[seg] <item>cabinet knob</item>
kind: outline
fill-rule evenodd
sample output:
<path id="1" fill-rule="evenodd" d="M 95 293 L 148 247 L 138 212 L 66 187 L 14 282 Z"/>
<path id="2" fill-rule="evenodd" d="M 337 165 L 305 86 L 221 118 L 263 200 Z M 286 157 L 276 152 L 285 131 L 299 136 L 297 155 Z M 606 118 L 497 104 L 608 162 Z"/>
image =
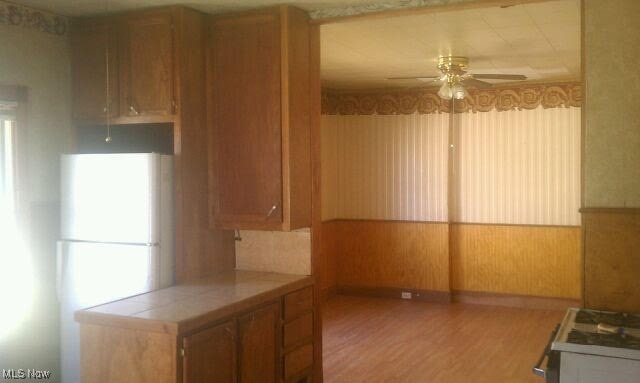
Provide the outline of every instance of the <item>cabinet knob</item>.
<path id="1" fill-rule="evenodd" d="M 106 113 L 108 112 L 108 108 L 109 107 L 105 106 L 103 108 L 103 113 L 107 114 Z"/>
<path id="2" fill-rule="evenodd" d="M 276 210 L 277 208 L 277 204 L 274 204 L 270 209 L 267 214 L 267 217 L 271 217 Z"/>
<path id="3" fill-rule="evenodd" d="M 129 106 L 129 111 L 134 115 L 139 115 L 139 112 L 135 109 L 136 108 L 132 105 Z"/>

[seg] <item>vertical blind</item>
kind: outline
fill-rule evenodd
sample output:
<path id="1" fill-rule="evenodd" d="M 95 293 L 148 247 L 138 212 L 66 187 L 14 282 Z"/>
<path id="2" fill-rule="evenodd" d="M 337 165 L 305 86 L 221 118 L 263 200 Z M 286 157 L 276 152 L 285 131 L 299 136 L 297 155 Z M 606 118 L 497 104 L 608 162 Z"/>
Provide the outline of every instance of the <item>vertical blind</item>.
<path id="1" fill-rule="evenodd" d="M 456 196 L 452 202 L 453 221 L 462 222 L 553 225 L 580 225 L 579 207 L 580 203 L 580 108 L 556 108 L 544 109 L 540 107 L 532 110 L 456 114 L 454 138 L 457 151 L 454 180 Z"/>
<path id="2" fill-rule="evenodd" d="M 322 193 L 323 219 L 364 219 L 430 221 L 447 221 L 448 204 L 452 204 L 453 222 L 562 225 L 579 225 L 580 177 L 580 108 L 541 108 L 531 110 L 456 114 L 453 135 L 455 147 L 452 201 L 447 200 L 449 114 L 377 115 L 322 115 Z"/>
<path id="3" fill-rule="evenodd" d="M 327 115 L 322 116 L 323 219 L 341 218 L 422 221 L 447 221 L 447 166 L 448 120 L 446 114 L 414 114 L 410 115 L 357 115 L 353 116 Z"/>

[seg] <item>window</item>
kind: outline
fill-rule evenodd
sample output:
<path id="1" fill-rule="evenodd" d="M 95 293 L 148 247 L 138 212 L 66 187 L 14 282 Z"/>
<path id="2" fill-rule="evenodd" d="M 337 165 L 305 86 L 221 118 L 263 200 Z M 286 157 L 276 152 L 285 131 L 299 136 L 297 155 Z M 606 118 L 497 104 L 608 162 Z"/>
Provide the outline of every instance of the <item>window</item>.
<path id="1" fill-rule="evenodd" d="M 25 87 L 0 85 L 0 238 L 0 270 L 4 271 L 0 279 L 0 301 L 4 307 L 10 308 L 12 315 L 0 315 L 0 342 L 6 336 L 25 323 L 32 306 L 34 289 L 34 268 L 26 245 L 24 228 L 20 226 L 20 196 L 18 164 L 19 145 L 21 141 L 18 137 L 20 133 L 24 131 L 26 92 Z"/>
<path id="2" fill-rule="evenodd" d="M 24 115 L 27 98 L 27 88 L 20 86 L 0 85 L 0 207 L 5 218 L 12 220 L 18 218 L 17 214 L 19 210 L 19 185 L 17 166 L 18 162 L 17 157 L 18 153 L 17 146 L 20 140 L 18 139 L 19 131 L 24 120 Z"/>
<path id="3" fill-rule="evenodd" d="M 0 202 L 11 211 L 15 211 L 15 132 L 16 124 L 15 111 L 18 104 L 14 102 L 6 102 L 0 101 Z"/>

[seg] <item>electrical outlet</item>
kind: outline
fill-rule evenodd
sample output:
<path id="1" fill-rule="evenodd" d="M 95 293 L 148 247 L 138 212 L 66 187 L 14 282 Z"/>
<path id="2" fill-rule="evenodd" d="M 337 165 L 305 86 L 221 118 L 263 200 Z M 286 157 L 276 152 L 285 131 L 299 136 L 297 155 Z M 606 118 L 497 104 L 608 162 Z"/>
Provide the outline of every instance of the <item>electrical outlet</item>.
<path id="1" fill-rule="evenodd" d="M 401 298 L 404 299 L 412 299 L 412 293 L 410 292 L 404 292 L 404 290 L 401 294 Z"/>

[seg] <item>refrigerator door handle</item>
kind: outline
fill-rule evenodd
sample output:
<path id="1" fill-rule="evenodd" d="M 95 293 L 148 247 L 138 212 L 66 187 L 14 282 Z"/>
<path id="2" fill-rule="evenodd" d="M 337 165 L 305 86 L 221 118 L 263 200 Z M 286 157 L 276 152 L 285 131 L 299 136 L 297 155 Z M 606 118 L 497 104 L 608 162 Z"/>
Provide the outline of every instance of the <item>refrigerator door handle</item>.
<path id="1" fill-rule="evenodd" d="M 87 243 L 115 245 L 136 246 L 140 246 L 153 247 L 161 245 L 159 242 L 148 242 L 144 243 L 130 242 L 114 242 L 110 241 L 108 242 L 100 241 L 82 240 L 68 239 L 64 239 L 60 242 L 81 243 Z"/>

